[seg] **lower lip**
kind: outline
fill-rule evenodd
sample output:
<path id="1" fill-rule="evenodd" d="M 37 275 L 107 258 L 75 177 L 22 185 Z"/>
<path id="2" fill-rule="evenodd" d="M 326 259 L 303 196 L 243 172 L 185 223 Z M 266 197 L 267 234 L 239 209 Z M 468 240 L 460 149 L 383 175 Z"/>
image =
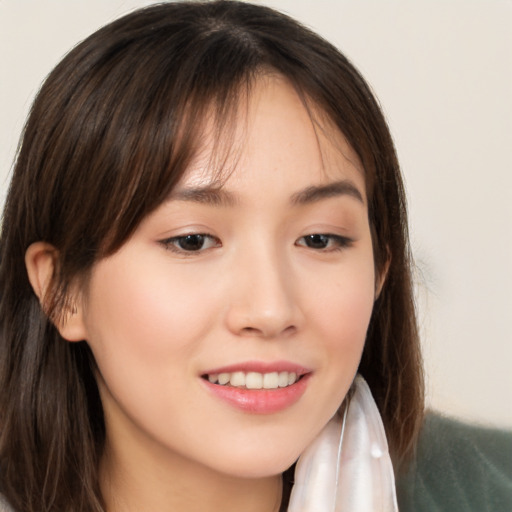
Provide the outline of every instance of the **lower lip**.
<path id="1" fill-rule="evenodd" d="M 298 401 L 304 393 L 307 387 L 310 374 L 305 375 L 293 385 L 284 388 L 270 389 L 258 389 L 258 390 L 239 388 L 223 385 L 213 384 L 203 378 L 204 383 L 210 392 L 222 400 L 235 407 L 243 411 L 258 414 L 269 414 L 278 412 L 288 408 Z"/>

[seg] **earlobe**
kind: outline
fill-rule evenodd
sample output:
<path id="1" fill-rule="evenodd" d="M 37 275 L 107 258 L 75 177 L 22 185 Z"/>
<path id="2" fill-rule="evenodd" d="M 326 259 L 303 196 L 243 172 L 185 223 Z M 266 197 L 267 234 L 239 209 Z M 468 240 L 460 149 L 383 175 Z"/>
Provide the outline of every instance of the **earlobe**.
<path id="1" fill-rule="evenodd" d="M 25 254 L 25 263 L 29 281 L 44 311 L 48 311 L 48 302 L 52 279 L 57 265 L 59 255 L 57 249 L 49 243 L 40 241 L 34 243 L 29 246 Z M 69 302 L 71 306 L 64 309 L 56 318 L 52 320 L 62 337 L 69 341 L 81 341 L 85 339 L 85 327 L 83 321 L 83 311 L 77 294 L 73 294 Z"/>

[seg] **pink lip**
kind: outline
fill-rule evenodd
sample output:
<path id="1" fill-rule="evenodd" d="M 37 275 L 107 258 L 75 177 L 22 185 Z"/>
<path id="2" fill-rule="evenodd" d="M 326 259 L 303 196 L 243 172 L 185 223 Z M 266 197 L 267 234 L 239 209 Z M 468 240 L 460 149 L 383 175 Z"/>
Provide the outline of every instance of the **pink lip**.
<path id="1" fill-rule="evenodd" d="M 231 373 L 238 371 L 265 373 L 286 371 L 295 373 L 303 377 L 294 384 L 284 388 L 258 390 L 233 387 L 210 383 L 206 378 L 201 379 L 206 389 L 218 398 L 241 411 L 258 414 L 269 414 L 278 412 L 290 407 L 300 399 L 306 390 L 312 373 L 308 369 L 292 363 L 282 361 L 273 363 L 249 362 L 222 367 L 206 372 L 203 376 L 210 374 Z"/>

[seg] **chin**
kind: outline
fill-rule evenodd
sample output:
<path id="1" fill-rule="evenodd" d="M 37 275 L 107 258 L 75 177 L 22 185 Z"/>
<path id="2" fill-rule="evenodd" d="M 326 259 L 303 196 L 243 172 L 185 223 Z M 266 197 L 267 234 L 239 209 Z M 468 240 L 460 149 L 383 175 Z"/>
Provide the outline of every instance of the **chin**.
<path id="1" fill-rule="evenodd" d="M 295 463 L 298 458 L 305 447 L 298 451 L 297 449 L 286 452 L 269 447 L 265 452 L 237 454 L 236 456 L 224 457 L 220 465 L 216 464 L 219 471 L 229 475 L 241 478 L 262 478 L 274 476 L 282 473 Z"/>
<path id="2" fill-rule="evenodd" d="M 238 471 L 233 471 L 233 468 L 226 473 L 234 477 L 250 479 L 259 479 L 271 477 L 282 474 L 285 471 L 296 462 L 296 459 L 285 463 L 280 461 L 270 461 L 260 464 L 249 464 L 241 468 L 238 468 Z"/>

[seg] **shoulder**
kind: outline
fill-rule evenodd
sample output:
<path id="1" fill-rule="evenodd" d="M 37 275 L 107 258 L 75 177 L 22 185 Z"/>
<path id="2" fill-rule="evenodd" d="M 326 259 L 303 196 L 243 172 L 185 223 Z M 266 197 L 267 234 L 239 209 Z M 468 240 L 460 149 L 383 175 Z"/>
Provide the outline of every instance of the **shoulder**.
<path id="1" fill-rule="evenodd" d="M 434 414 L 428 414 L 421 433 L 415 459 L 404 473 L 397 478 L 397 491 L 401 512 L 456 512 L 460 511 L 471 512 L 491 511 L 496 512 L 510 512 L 512 508 L 512 432 L 470 425 Z"/>

